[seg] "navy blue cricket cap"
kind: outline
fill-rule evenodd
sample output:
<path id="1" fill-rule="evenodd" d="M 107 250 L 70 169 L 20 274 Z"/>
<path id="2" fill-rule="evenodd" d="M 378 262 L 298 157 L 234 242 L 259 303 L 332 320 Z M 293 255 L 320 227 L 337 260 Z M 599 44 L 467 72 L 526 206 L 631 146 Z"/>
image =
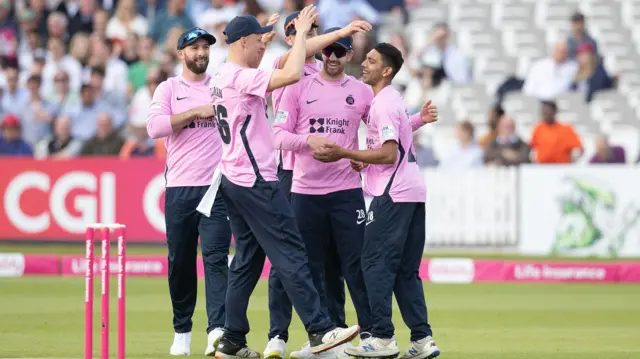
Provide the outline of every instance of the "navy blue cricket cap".
<path id="1" fill-rule="evenodd" d="M 349 37 L 345 37 L 341 38 L 335 42 L 333 43 L 339 45 L 345 49 L 349 51 L 351 51 L 352 50 L 353 40 L 351 36 L 347 36 Z M 326 34 L 336 31 L 341 30 L 341 28 L 339 27 L 336 27 L 328 29 L 323 33 Z"/>
<path id="2" fill-rule="evenodd" d="M 237 16 L 229 22 L 223 32 L 226 37 L 226 43 L 231 44 L 244 37 L 254 34 L 263 34 L 271 32 L 273 29 L 272 25 L 262 27 L 254 16 L 248 15 L 243 16 Z"/>
<path id="3" fill-rule="evenodd" d="M 285 36 L 294 35 L 296 34 L 296 30 L 293 21 L 299 16 L 300 12 L 301 11 L 294 11 L 294 12 L 287 16 L 284 23 Z M 314 24 L 312 24 L 312 28 L 319 28 L 318 24 L 314 22 Z"/>
<path id="4" fill-rule="evenodd" d="M 215 37 L 206 31 L 198 27 L 194 27 L 187 30 L 181 34 L 178 40 L 177 47 L 178 50 L 181 50 L 188 46 L 192 44 L 196 41 L 201 38 L 205 39 L 211 45 L 216 43 Z"/>

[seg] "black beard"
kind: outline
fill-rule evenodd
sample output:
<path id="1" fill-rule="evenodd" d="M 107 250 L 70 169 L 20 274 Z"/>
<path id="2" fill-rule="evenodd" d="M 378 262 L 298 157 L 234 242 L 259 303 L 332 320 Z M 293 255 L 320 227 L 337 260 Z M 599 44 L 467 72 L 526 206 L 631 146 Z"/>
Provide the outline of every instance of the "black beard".
<path id="1" fill-rule="evenodd" d="M 201 74 L 205 73 L 209 62 L 208 57 L 202 67 L 196 64 L 196 62 L 187 60 L 186 63 L 186 67 L 192 72 L 197 75 L 201 75 Z"/>

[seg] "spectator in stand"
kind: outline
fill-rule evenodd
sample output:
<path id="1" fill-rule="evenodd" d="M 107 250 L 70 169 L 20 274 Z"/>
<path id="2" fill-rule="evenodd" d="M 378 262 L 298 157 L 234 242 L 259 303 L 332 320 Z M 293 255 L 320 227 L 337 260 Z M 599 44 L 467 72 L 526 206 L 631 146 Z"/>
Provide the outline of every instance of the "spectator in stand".
<path id="1" fill-rule="evenodd" d="M 0 156 L 32 156 L 33 154 L 31 146 L 21 138 L 21 124 L 17 117 L 11 114 L 7 114 L 3 119 L 1 124 L 2 134 L 0 138 Z"/>
<path id="2" fill-rule="evenodd" d="M 148 33 L 148 23 L 146 19 L 137 13 L 135 4 L 135 0 L 119 0 L 113 17 L 108 22 L 106 28 L 106 37 L 114 40 L 125 41 L 127 38 L 129 33 L 133 33 L 140 37 L 146 36 Z"/>
<path id="3" fill-rule="evenodd" d="M 197 26 L 213 34 L 216 30 L 216 27 L 222 22 L 227 23 L 236 16 L 240 15 L 240 11 L 238 7 L 234 5 L 225 4 L 225 0 L 200 0 L 203 1 L 208 1 L 212 5 L 205 10 L 207 11 L 196 13 L 193 17 L 196 21 Z M 224 37 L 220 38 L 224 40 Z"/>
<path id="4" fill-rule="evenodd" d="M 89 35 L 85 33 L 76 33 L 70 42 L 69 49 L 69 55 L 75 59 L 81 66 L 83 69 L 87 65 L 89 60 L 90 54 L 91 44 Z"/>
<path id="5" fill-rule="evenodd" d="M 39 36 L 39 41 L 43 42 L 48 36 L 47 23 L 47 18 L 51 12 L 48 7 L 47 0 L 29 0 L 29 9 L 34 12 L 35 21 L 36 25 L 37 23 L 36 30 Z"/>
<path id="6" fill-rule="evenodd" d="M 103 68 L 97 67 L 91 68 L 90 83 L 94 92 L 96 102 L 100 103 L 111 109 L 110 113 L 112 117 L 113 124 L 116 129 L 121 129 L 126 121 L 126 111 L 127 101 L 126 94 L 109 90 L 104 86 L 105 72 Z"/>
<path id="7" fill-rule="evenodd" d="M 441 166 L 447 168 L 468 168 L 482 166 L 483 162 L 483 150 L 474 142 L 474 127 L 472 123 L 468 121 L 464 121 L 457 124 L 456 129 L 456 136 L 459 142 L 458 148 L 445 160 L 441 162 Z"/>
<path id="8" fill-rule="evenodd" d="M 108 112 L 101 112 L 97 114 L 96 121 L 96 135 L 83 144 L 81 155 L 84 156 L 115 156 L 119 155 L 124 142 L 123 138 L 114 130 L 113 126 L 111 116 Z"/>
<path id="9" fill-rule="evenodd" d="M 582 43 L 577 50 L 577 56 L 578 70 L 571 88 L 576 91 L 584 93 L 586 102 L 590 102 L 596 92 L 606 90 L 613 88 L 613 80 L 609 76 L 602 62 L 598 60 L 594 47 L 588 43 Z"/>
<path id="10" fill-rule="evenodd" d="M 535 162 L 540 163 L 551 163 L 566 164 L 574 162 L 582 155 L 583 151 L 582 141 L 571 125 L 558 122 L 556 118 L 557 110 L 557 106 L 554 102 L 548 101 L 542 103 L 542 121 L 535 126 L 531 139 L 530 147 L 535 153 Z"/>
<path id="11" fill-rule="evenodd" d="M 73 138 L 71 133 L 72 123 L 70 118 L 66 116 L 58 116 L 54 122 L 54 130 L 53 135 L 39 142 L 34 149 L 36 158 L 45 158 L 50 157 L 54 159 L 64 159 L 76 157 L 80 152 L 84 142 Z"/>
<path id="12" fill-rule="evenodd" d="M 149 25 L 151 26 L 155 21 L 156 16 L 160 11 L 166 7 L 167 0 L 137 0 L 136 5 L 138 13 L 146 18 Z"/>
<path id="13" fill-rule="evenodd" d="M 209 66 L 208 64 L 207 73 L 213 75 L 226 60 L 228 52 L 228 44 L 224 41 L 218 41 L 210 47 Z M 203 28 L 212 34 L 218 39 L 224 39 L 225 37 L 223 32 L 227 24 L 233 17 L 229 14 L 224 13 L 216 13 L 216 16 L 211 16 L 207 18 L 208 29 Z M 265 62 L 263 59 L 263 65 Z"/>
<path id="14" fill-rule="evenodd" d="M 99 67 L 105 69 L 104 90 L 118 94 L 127 94 L 128 90 L 128 66 L 114 54 L 114 49 L 113 42 L 109 39 L 101 37 L 94 37 L 92 44 L 91 55 L 88 63 L 91 68 Z M 90 69 L 85 69 L 85 78 L 90 77 Z"/>
<path id="15" fill-rule="evenodd" d="M 139 53 L 142 47 L 141 40 L 134 32 L 130 32 L 124 41 L 118 43 L 114 51 L 116 56 L 127 65 L 130 70 L 131 65 L 137 63 L 139 60 Z"/>
<path id="16" fill-rule="evenodd" d="M 46 54 L 45 50 L 41 47 L 40 39 L 38 34 L 34 29 L 24 34 L 21 41 L 19 46 L 18 57 L 18 62 L 21 70 L 26 73 L 31 74 L 33 62 L 35 57 L 45 58 Z"/>
<path id="17" fill-rule="evenodd" d="M 380 22 L 380 15 L 376 9 L 366 0 L 321 0 L 318 5 L 318 11 L 320 19 L 320 23 L 323 29 L 327 29 L 335 27 L 345 27 L 351 23 L 356 18 L 364 20 L 375 26 Z"/>
<path id="18" fill-rule="evenodd" d="M 498 124 L 500 120 L 505 114 L 504 110 L 499 102 L 493 106 L 490 110 L 488 116 L 488 122 L 489 132 L 484 135 L 479 141 L 480 148 L 486 149 L 487 145 L 493 141 L 496 138 L 498 130 Z"/>
<path id="19" fill-rule="evenodd" d="M 74 108 L 63 114 L 71 116 L 72 122 L 72 136 L 77 139 L 85 141 L 96 135 L 97 117 L 99 113 L 110 113 L 113 109 L 109 106 L 107 104 L 98 102 L 95 98 L 96 96 L 95 91 L 92 86 L 88 84 L 83 84 L 80 92 L 81 104 L 79 108 Z"/>
<path id="20" fill-rule="evenodd" d="M 51 39 L 53 38 L 60 39 L 65 45 L 70 38 L 70 37 L 67 31 L 68 23 L 68 19 L 63 13 L 59 12 L 51 12 L 47 18 L 47 35 L 46 39 Z"/>
<path id="21" fill-rule="evenodd" d="M 131 88 L 134 93 L 141 88 L 143 88 L 147 79 L 149 69 L 158 64 L 153 58 L 154 47 L 152 39 L 148 37 L 144 37 L 140 39 L 138 49 L 138 61 L 129 67 L 128 76 L 128 80 Z"/>
<path id="22" fill-rule="evenodd" d="M 49 92 L 45 92 L 45 100 L 56 107 L 55 114 L 66 113 L 81 106 L 79 92 L 71 90 L 69 84 L 69 77 L 67 73 L 61 70 L 56 73 L 54 80 L 54 86 Z"/>
<path id="23" fill-rule="evenodd" d="M 585 20 L 585 16 L 579 12 L 575 12 L 571 17 L 571 33 L 567 39 L 568 51 L 568 55 L 570 59 L 575 59 L 577 56 L 578 48 L 583 44 L 588 44 L 592 46 L 594 52 L 597 56 L 598 52 L 598 48 L 597 43 L 590 35 L 586 30 Z"/>
<path id="24" fill-rule="evenodd" d="M 6 64 L 4 72 L 6 81 L 6 86 L 0 98 L 0 111 L 5 114 L 11 113 L 12 114 L 20 114 L 24 113 L 29 105 L 29 94 L 28 90 L 19 86 L 19 70 L 16 62 L 13 61 Z"/>
<path id="25" fill-rule="evenodd" d="M 544 101 L 549 101 L 554 99 L 558 96 L 569 91 L 574 80 L 578 69 L 576 62 L 568 58 L 568 48 L 566 42 L 562 41 L 556 43 L 553 52 L 552 57 L 541 59 L 533 63 L 528 73 L 523 86 L 522 92 L 527 95 L 532 96 Z"/>
<path id="26" fill-rule="evenodd" d="M 94 13 L 93 20 L 93 30 L 92 34 L 101 37 L 106 38 L 107 36 L 106 32 L 106 28 L 108 24 L 109 16 L 109 12 L 103 9 L 99 9 Z"/>
<path id="27" fill-rule="evenodd" d="M 48 136 L 50 136 L 52 131 L 52 123 L 56 110 L 55 106 L 49 103 L 41 97 L 40 93 L 41 81 L 40 75 L 32 75 L 27 82 L 27 86 L 30 96 L 30 100 L 27 106 L 21 114 L 23 127 L 22 138 L 30 144 L 34 145 Z"/>
<path id="28" fill-rule="evenodd" d="M 97 8 L 96 0 L 80 0 L 78 11 L 74 15 L 69 18 L 69 22 L 68 29 L 69 37 L 73 37 L 77 33 L 92 33 L 93 31 L 94 13 L 96 12 Z"/>
<path id="29" fill-rule="evenodd" d="M 435 153 L 432 147 L 423 145 L 422 137 L 417 133 L 414 133 L 413 138 L 413 142 L 416 155 L 416 162 L 420 168 L 437 167 L 439 162 Z"/>
<path id="30" fill-rule="evenodd" d="M 518 165 L 529 162 L 530 148 L 516 133 L 515 128 L 515 123 L 511 117 L 507 116 L 502 116 L 497 123 L 497 136 L 489 142 L 485 150 L 484 159 L 485 164 L 496 166 L 511 166 Z"/>
<path id="31" fill-rule="evenodd" d="M 150 35 L 156 43 L 164 43 L 168 33 L 171 28 L 178 26 L 184 29 L 194 27 L 194 24 L 191 18 L 185 13 L 186 0 L 168 0 L 168 4 L 167 8 L 160 11 L 156 16 L 150 30 Z"/>
<path id="32" fill-rule="evenodd" d="M 18 34 L 18 26 L 15 21 L 10 0 L 0 0 L 0 58 L 3 57 L 11 59 L 17 59 Z"/>
<path id="33" fill-rule="evenodd" d="M 69 82 L 70 88 L 74 91 L 78 91 L 82 82 L 83 70 L 82 65 L 74 58 L 65 52 L 65 46 L 61 39 L 53 37 L 54 38 L 49 38 L 47 46 L 49 51 L 49 55 L 43 70 L 42 75 L 43 90 L 46 92 L 50 91 L 54 87 L 53 79 L 58 71 L 64 71 L 69 77 Z"/>
<path id="34" fill-rule="evenodd" d="M 149 111 L 149 107 L 151 104 L 153 94 L 158 85 L 169 77 L 158 67 L 149 70 L 146 80 L 146 85 L 137 90 L 132 99 L 128 115 L 130 123 L 135 124 L 143 124 L 146 128 L 146 119 Z"/>
<path id="35" fill-rule="evenodd" d="M 431 42 L 425 49 L 415 54 L 410 63 L 410 67 L 413 74 L 427 82 L 424 88 L 434 87 L 438 87 L 444 79 L 456 84 L 467 83 L 471 80 L 471 75 L 469 62 L 460 50 L 456 46 L 449 43 L 450 35 L 449 27 L 447 23 L 437 23 L 432 31 Z"/>
<path id="36" fill-rule="evenodd" d="M 596 137 L 595 144 L 596 152 L 590 160 L 589 163 L 594 164 L 622 164 L 626 163 L 626 157 L 624 148 L 620 146 L 613 146 L 609 144 L 608 138 L 604 135 L 600 135 Z"/>
<path id="37" fill-rule="evenodd" d="M 401 51 L 402 55 L 404 59 L 408 59 L 410 55 L 410 47 L 404 35 L 401 31 L 397 31 L 391 35 L 390 44 L 394 46 Z M 392 85 L 398 89 L 401 93 L 405 91 L 412 78 L 408 66 L 403 66 L 396 75 L 393 79 Z M 421 101 L 419 106 L 420 106 L 426 101 Z M 393 3 L 395 0 L 390 0 L 389 3 Z"/>

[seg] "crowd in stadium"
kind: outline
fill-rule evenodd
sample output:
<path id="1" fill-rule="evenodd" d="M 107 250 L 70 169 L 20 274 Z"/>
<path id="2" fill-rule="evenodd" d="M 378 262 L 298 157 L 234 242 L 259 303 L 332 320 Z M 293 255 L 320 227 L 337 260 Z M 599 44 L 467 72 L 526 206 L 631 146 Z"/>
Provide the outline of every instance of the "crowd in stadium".
<path id="1" fill-rule="evenodd" d="M 237 15 L 248 13 L 266 23 L 269 15 L 276 12 L 285 15 L 304 6 L 305 0 L 31 0 L 0 0 L 0 117 L 1 121 L 0 156 L 28 156 L 59 159 L 80 156 L 154 156 L 164 158 L 164 144 L 149 139 L 146 132 L 146 115 L 154 89 L 168 77 L 179 75 L 176 53 L 177 37 L 187 28 L 198 26 L 224 40 L 222 32 L 227 22 Z M 448 154 L 437 154 L 427 146 L 416 144 L 418 163 L 422 166 L 472 167 L 486 164 L 504 166 L 528 162 L 551 163 L 571 163 L 582 154 L 582 141 L 571 125 L 555 119 L 556 105 L 551 99 L 570 90 L 584 93 L 585 101 L 590 101 L 595 92 L 616 87 L 616 78 L 605 69 L 598 53 L 597 40 L 588 35 L 585 16 L 577 11 L 569 20 L 572 30 L 568 39 L 557 44 L 548 58 L 538 60 L 532 64 L 526 78 L 509 78 L 498 88 L 496 99 L 511 91 L 520 91 L 543 100 L 540 121 L 526 141 L 518 136 L 516 123 L 500 104 L 487 104 L 487 133 L 479 133 L 469 121 L 456 123 L 457 150 Z M 394 85 L 403 90 L 407 103 L 415 109 L 429 96 L 437 103 L 437 88 L 446 82 L 457 84 L 473 82 L 471 62 L 449 39 L 449 27 L 445 21 L 432 27 L 429 45 L 424 48 L 411 48 L 412 41 L 399 32 L 392 34 L 389 41 L 404 52 L 406 64 L 394 80 Z M 321 27 L 345 26 L 358 17 L 378 26 L 383 16 L 395 16 L 406 20 L 411 6 L 427 6 L 434 1 L 415 2 L 399 0 L 321 0 L 318 5 Z M 377 42 L 375 31 L 368 35 L 358 33 L 354 38 L 354 57 L 347 67 L 347 73 L 356 77 L 361 75 L 360 64 L 370 47 Z M 605 136 L 597 138 L 595 154 L 590 163 L 625 163 L 625 153 L 622 147 L 609 144 Z M 286 50 L 283 25 L 276 24 L 277 38 L 267 50 L 263 64 L 269 64 Z M 208 72 L 214 72 L 226 59 L 225 41 L 218 41 L 211 49 Z"/>

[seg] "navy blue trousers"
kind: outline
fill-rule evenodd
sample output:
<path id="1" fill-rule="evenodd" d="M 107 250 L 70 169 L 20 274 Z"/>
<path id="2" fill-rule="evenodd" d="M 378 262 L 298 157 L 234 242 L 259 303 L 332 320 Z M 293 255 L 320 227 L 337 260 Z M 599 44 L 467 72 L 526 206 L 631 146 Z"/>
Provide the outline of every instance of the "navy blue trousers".
<path id="1" fill-rule="evenodd" d="M 419 275 L 419 270 L 425 243 L 425 203 L 394 203 L 388 194 L 374 198 L 369 208 L 365 230 L 365 237 L 362 256 L 362 267 L 372 312 L 375 318 L 371 333 L 374 337 L 391 338 L 394 334 L 394 326 L 392 322 L 392 296 L 395 295 L 403 320 L 411 332 L 411 340 L 415 341 L 431 335 L 432 331 L 428 321 L 422 281 Z"/>
<path id="2" fill-rule="evenodd" d="M 192 317 L 196 306 L 197 290 L 197 271 L 196 267 L 198 239 L 199 236 L 205 272 L 205 293 L 208 322 L 207 333 L 218 327 L 223 327 L 225 322 L 225 301 L 228 278 L 228 258 L 231 234 L 225 203 L 219 195 L 211 211 L 211 217 L 207 217 L 196 211 L 197 207 L 209 186 L 199 186 L 197 187 L 167 187 L 165 194 L 165 219 L 168 250 L 168 277 L 170 294 L 173 310 L 173 323 L 175 332 L 180 333 L 190 332 L 192 328 Z"/>
<path id="3" fill-rule="evenodd" d="M 346 300 L 344 286 L 344 280 L 341 273 L 340 261 L 334 246 L 331 246 L 328 258 L 329 262 L 325 268 L 324 285 L 325 285 L 324 292 L 323 305 L 327 310 L 329 316 L 336 326 L 346 328 L 345 304 Z M 271 339 L 277 336 L 284 341 L 288 341 L 289 332 L 288 331 L 292 318 L 292 305 L 280 280 L 277 275 L 276 271 L 272 266 L 269 276 L 268 298 L 270 317 L 270 329 L 267 337 Z M 278 175 L 281 189 L 289 201 L 291 200 L 291 191 L 293 171 L 278 168 Z"/>
<path id="4" fill-rule="evenodd" d="M 329 307 L 333 301 L 328 299 L 325 282 L 325 269 L 338 260 L 340 264 L 358 317 L 358 322 L 362 332 L 370 332 L 373 322 L 369 301 L 362 271 L 361 260 L 365 227 L 365 205 L 362 188 L 339 191 L 323 195 L 292 194 L 292 204 L 299 228 L 308 253 L 311 272 L 315 285 L 323 301 L 323 307 L 329 315 Z"/>
<path id="5" fill-rule="evenodd" d="M 235 185 L 223 176 L 219 190 L 226 203 L 236 246 L 236 252 L 230 267 L 226 304 L 225 338 L 239 345 L 246 345 L 246 335 L 250 330 L 247 315 L 249 300 L 263 269 L 266 255 L 277 272 L 286 292 L 309 334 L 322 333 L 336 327 L 321 309 L 320 298 L 311 277 L 306 250 L 298 229 L 291 206 L 279 187 L 279 183 L 259 181 L 251 188 Z"/>

